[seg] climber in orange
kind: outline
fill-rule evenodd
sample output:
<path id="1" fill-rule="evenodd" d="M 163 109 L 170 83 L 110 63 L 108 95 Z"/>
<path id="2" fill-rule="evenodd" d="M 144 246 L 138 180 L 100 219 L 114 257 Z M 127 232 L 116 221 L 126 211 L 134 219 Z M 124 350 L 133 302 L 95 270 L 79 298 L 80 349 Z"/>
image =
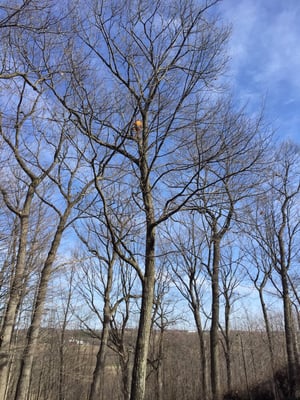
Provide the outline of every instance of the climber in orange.
<path id="1" fill-rule="evenodd" d="M 132 130 L 134 133 L 138 133 L 142 130 L 143 126 L 143 124 L 141 120 L 137 120 L 133 123 Z"/>

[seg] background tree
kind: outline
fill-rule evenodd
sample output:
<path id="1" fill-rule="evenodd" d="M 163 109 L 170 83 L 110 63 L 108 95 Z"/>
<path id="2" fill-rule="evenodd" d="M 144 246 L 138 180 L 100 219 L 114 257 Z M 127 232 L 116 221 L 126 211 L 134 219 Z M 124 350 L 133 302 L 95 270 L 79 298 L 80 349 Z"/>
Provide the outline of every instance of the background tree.
<path id="1" fill-rule="evenodd" d="M 261 246 L 262 243 L 258 244 L 255 242 L 246 240 L 246 245 L 245 253 L 247 262 L 246 263 L 246 271 L 254 287 L 258 293 L 262 311 L 265 327 L 267 337 L 271 368 L 273 375 L 273 390 L 274 398 L 277 399 L 277 392 L 275 378 L 276 364 L 275 360 L 272 327 L 269 314 L 269 308 L 267 300 L 268 286 L 270 285 L 270 280 L 273 270 L 273 265 L 266 253 L 264 247 Z M 259 205 L 255 210 L 258 219 L 253 221 L 256 226 L 260 226 L 259 217 L 261 213 Z"/>
<path id="2" fill-rule="evenodd" d="M 166 331 L 173 325 L 182 318 L 181 313 L 175 310 L 175 306 L 170 297 L 171 293 L 172 283 L 171 274 L 168 267 L 168 263 L 166 258 L 162 257 L 158 266 L 157 267 L 155 287 L 155 294 L 154 307 L 152 321 L 151 343 L 148 361 L 149 366 L 148 371 L 148 380 L 154 375 L 154 383 L 153 385 L 156 389 L 153 394 L 153 398 L 160 400 L 164 399 L 164 378 L 166 374 L 165 369 L 165 361 L 164 363 L 165 353 L 164 348 Z"/>
<path id="3" fill-rule="evenodd" d="M 195 212 L 184 214 L 178 221 L 181 227 L 179 231 L 171 229 L 168 233 L 168 237 L 170 242 L 168 256 L 170 267 L 173 273 L 173 282 L 183 298 L 186 299 L 191 310 L 195 323 L 199 341 L 200 357 L 199 356 L 200 382 L 201 392 L 199 398 L 209 398 L 208 364 L 207 343 L 205 339 L 205 331 L 204 327 L 206 324 L 208 316 L 205 307 L 207 299 L 207 280 L 205 264 L 208 258 L 207 254 L 207 244 L 205 238 L 205 234 L 197 222 L 196 223 Z"/>
<path id="4" fill-rule="evenodd" d="M 75 206 L 81 203 L 94 181 L 93 177 L 89 175 L 87 166 L 85 163 L 85 158 L 88 151 L 84 147 L 84 152 L 79 153 L 75 149 L 75 163 L 74 160 L 74 150 L 69 143 L 61 144 L 61 138 L 56 148 L 56 156 L 60 158 L 59 162 L 55 161 L 58 166 L 54 172 L 46 170 L 47 178 L 56 185 L 59 192 L 55 194 L 54 201 L 48 196 L 42 199 L 46 204 L 56 212 L 58 216 L 54 230 L 50 248 L 42 268 L 33 311 L 31 323 L 27 335 L 27 339 L 21 364 L 21 369 L 15 398 L 20 400 L 26 397 L 28 390 L 34 354 L 37 346 L 39 330 L 46 298 L 47 290 L 53 267 L 62 238 L 64 232 L 81 214 L 81 210 L 75 210 Z M 61 197 L 61 205 L 56 205 L 58 193 Z M 63 125 L 62 134 L 59 138 L 64 137 L 65 130 Z M 37 194 L 41 197 L 41 193 Z M 62 151 L 59 150 L 62 146 Z"/>
<path id="5" fill-rule="evenodd" d="M 131 376 L 133 364 L 133 359 L 135 340 L 135 332 L 131 326 L 133 314 L 138 312 L 138 307 L 139 295 L 135 295 L 136 289 L 136 284 L 137 276 L 129 265 L 123 262 L 120 265 L 119 275 L 120 291 L 121 295 L 119 307 L 116 308 L 116 312 L 112 317 L 111 321 L 110 342 L 110 346 L 114 352 L 118 354 L 121 373 L 121 378 L 122 382 L 121 389 L 124 400 L 128 400 L 130 397 L 131 385 Z"/>
<path id="6" fill-rule="evenodd" d="M 299 250 L 296 244 L 297 238 L 299 234 L 299 217 L 297 208 L 295 204 L 299 195 L 299 178 L 297 170 L 297 166 L 298 148 L 288 143 L 287 142 L 276 155 L 277 162 L 270 166 L 270 181 L 267 186 L 267 190 L 261 199 L 261 207 L 259 212 L 263 220 L 260 225 L 252 226 L 252 230 L 249 234 L 251 238 L 255 240 L 265 254 L 268 264 L 272 266 L 270 277 L 278 290 L 283 304 L 286 346 L 286 350 L 288 362 L 289 386 L 290 397 L 295 399 L 295 393 L 297 369 L 295 358 L 295 332 L 292 315 L 291 302 L 291 290 L 288 276 L 293 267 L 298 256 Z"/>
<path id="7" fill-rule="evenodd" d="M 256 173 L 263 164 L 264 153 L 267 145 L 267 138 L 260 135 L 260 118 L 255 121 L 247 120 L 241 111 L 234 111 L 230 103 L 223 104 L 216 110 L 214 124 L 208 128 L 209 140 L 206 136 L 206 131 L 200 133 L 197 138 L 192 155 L 194 159 L 196 168 L 199 168 L 195 182 L 197 193 L 189 203 L 188 208 L 198 214 L 200 223 L 205 233 L 208 252 L 206 265 L 211 284 L 211 322 L 210 333 L 211 383 L 212 395 L 214 399 L 219 399 L 221 395 L 219 369 L 219 333 L 218 335 L 220 308 L 220 275 L 222 243 L 229 231 L 239 206 L 247 197 L 251 195 L 258 181 L 258 177 Z M 201 166 L 203 161 L 203 154 L 207 153 L 211 158 L 202 170 Z M 211 137 L 215 138 L 212 142 Z"/>
<path id="8" fill-rule="evenodd" d="M 232 380 L 232 362 L 233 356 L 232 352 L 233 336 L 231 329 L 231 322 L 234 304 L 238 301 L 241 296 L 239 293 L 239 287 L 243 279 L 244 271 L 241 270 L 241 262 L 242 258 L 239 254 L 239 250 L 234 245 L 235 239 L 234 234 L 233 237 L 228 243 L 224 252 L 223 252 L 221 264 L 220 281 L 220 292 L 222 296 L 224 304 L 222 308 L 224 309 L 224 321 L 221 320 L 219 326 L 223 339 L 221 342 L 225 356 L 227 380 L 227 389 L 228 393 L 233 393 Z"/>
<path id="9" fill-rule="evenodd" d="M 1 332 L 1 351 L 5 358 L 9 358 L 10 345 L 24 281 L 26 266 L 26 257 L 29 237 L 30 218 L 31 220 L 33 202 L 38 187 L 46 178 L 49 173 L 54 167 L 57 160 L 61 138 L 58 138 L 58 151 L 53 145 L 50 140 L 48 160 L 41 160 L 42 155 L 40 150 L 47 142 L 43 136 L 29 136 L 28 128 L 34 132 L 39 128 L 39 123 L 36 124 L 33 119 L 38 111 L 40 95 L 38 94 L 33 95 L 32 102 L 27 102 L 27 97 L 32 91 L 31 87 L 25 82 L 21 80 L 21 82 L 15 82 L 17 90 L 15 96 L 8 105 L 11 109 L 10 114 L 4 114 L 5 110 L 2 111 L 1 133 L 0 133 L 9 156 L 13 161 L 19 172 L 19 179 L 22 179 L 24 193 L 18 203 L 18 198 L 15 197 L 10 185 L 1 186 L 1 194 L 5 205 L 19 220 L 19 229 L 16 262 L 12 281 Z M 1 369 L 0 382 L 1 380 L 1 394 L 3 398 L 7 380 L 9 363 L 5 363 Z M 6 173 L 10 171 L 6 168 Z M 7 174 L 7 180 L 9 179 L 9 175 Z M 15 173 L 13 171 L 12 178 Z"/>
<path id="10" fill-rule="evenodd" d="M 84 226 L 84 232 L 90 233 L 87 237 L 82 235 L 77 231 L 78 235 L 88 251 L 96 261 L 96 263 L 88 259 L 88 263 L 85 267 L 85 277 L 82 282 L 82 286 L 81 293 L 87 301 L 92 311 L 96 313 L 101 322 L 101 329 L 100 342 L 89 397 L 91 400 L 96 399 L 103 393 L 105 376 L 104 373 L 106 365 L 106 356 L 110 345 L 111 325 L 120 303 L 125 300 L 122 296 L 128 286 L 125 280 L 122 280 L 122 287 L 118 289 L 115 283 L 116 277 L 123 272 L 116 272 L 117 268 L 121 270 L 125 268 L 119 260 L 117 254 L 114 250 L 110 238 L 110 234 L 106 226 L 105 220 L 94 217 L 88 224 Z M 125 345 L 123 339 L 119 346 Z M 98 310 L 102 304 L 102 313 Z M 94 297 L 97 292 L 98 300 Z M 104 207 L 104 213 L 108 211 Z M 130 292 L 126 296 L 130 296 Z M 129 319 L 129 315 L 125 318 Z"/>

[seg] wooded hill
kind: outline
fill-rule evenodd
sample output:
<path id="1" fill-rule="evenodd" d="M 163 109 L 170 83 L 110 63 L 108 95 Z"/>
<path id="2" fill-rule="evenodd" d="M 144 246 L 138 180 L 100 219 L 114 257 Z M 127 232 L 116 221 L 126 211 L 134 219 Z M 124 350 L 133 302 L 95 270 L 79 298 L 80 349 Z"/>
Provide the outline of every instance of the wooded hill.
<path id="1" fill-rule="evenodd" d="M 64 332 L 58 329 L 43 328 L 40 333 L 38 350 L 34 358 L 34 365 L 29 392 L 31 399 L 44 399 L 53 400 L 61 398 L 68 400 L 82 400 L 88 398 L 93 373 L 99 348 L 99 340 L 96 336 L 101 337 L 101 331 L 96 331 L 92 337 L 90 332 L 81 330 L 68 330 Z M 270 357 L 268 353 L 266 332 L 250 331 L 230 331 L 231 351 L 231 391 L 228 393 L 228 372 L 224 350 L 220 355 L 222 389 L 224 400 L 267 400 L 276 398 L 282 400 L 288 399 L 288 388 L 287 371 L 283 332 L 273 332 L 274 354 L 276 362 L 274 374 L 270 368 Z M 147 385 L 146 400 L 196 400 L 202 397 L 202 366 L 200 362 L 199 337 L 196 332 L 177 330 L 167 330 L 163 332 L 157 329 L 152 332 L 147 371 Z M 133 329 L 125 332 L 124 343 L 116 342 L 117 332 L 110 339 L 103 379 L 106 384 L 101 387 L 100 399 L 124 399 L 129 386 L 137 331 Z M 10 394 L 8 398 L 13 398 L 14 382 L 18 375 L 21 360 L 19 356 L 24 343 L 25 331 L 19 331 L 14 339 L 14 358 L 12 366 Z M 204 332 L 207 357 L 209 354 L 209 332 Z M 220 334 L 220 342 L 223 349 L 225 345 Z"/>

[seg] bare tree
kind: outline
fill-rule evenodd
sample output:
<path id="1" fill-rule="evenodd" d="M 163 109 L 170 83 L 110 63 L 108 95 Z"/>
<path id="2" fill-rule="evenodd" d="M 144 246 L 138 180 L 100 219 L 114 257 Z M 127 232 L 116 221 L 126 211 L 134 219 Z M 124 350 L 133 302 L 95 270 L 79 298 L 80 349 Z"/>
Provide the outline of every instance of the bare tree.
<path id="1" fill-rule="evenodd" d="M 10 285 L 11 279 L 13 275 L 13 268 L 15 264 L 15 258 L 17 246 L 18 234 L 18 219 L 13 217 L 9 211 L 10 210 L 5 210 L 5 207 L 2 203 L 1 207 L 2 211 L 1 216 L 3 219 L 1 217 L 1 259 L 0 282 L 0 290 L 1 308 L 0 312 L 1 317 L 0 328 L 2 327 L 3 317 L 8 296 Z"/>
<path id="2" fill-rule="evenodd" d="M 220 322 L 220 330 L 223 338 L 222 345 L 225 356 L 227 380 L 227 387 L 228 393 L 232 393 L 233 389 L 232 380 L 232 345 L 231 322 L 232 313 L 234 304 L 238 301 L 241 296 L 238 292 L 238 289 L 243 278 L 244 272 L 241 271 L 241 256 L 239 255 L 239 251 L 234 244 L 235 237 L 233 236 L 232 240 L 228 242 L 226 249 L 223 253 L 220 273 L 221 279 L 220 291 L 222 295 L 224 303 L 224 322 Z"/>
<path id="3" fill-rule="evenodd" d="M 207 295 L 207 290 L 206 285 L 207 277 L 205 264 L 208 258 L 207 245 L 205 234 L 195 219 L 195 213 L 188 213 L 179 218 L 180 228 L 179 233 L 175 223 L 175 229 L 168 232 L 169 242 L 169 248 L 168 257 L 171 268 L 173 272 L 173 281 L 180 293 L 187 301 L 192 313 L 196 326 L 199 342 L 200 355 L 199 359 L 200 365 L 200 383 L 201 391 L 198 398 L 208 398 L 209 394 L 208 367 L 205 334 L 203 323 L 203 319 L 207 320 L 207 316 L 205 308 L 205 299 Z"/>
<path id="4" fill-rule="evenodd" d="M 105 396 L 105 370 L 107 366 L 106 359 L 109 348 L 118 354 L 120 361 L 122 373 L 124 399 L 128 399 L 130 394 L 129 385 L 129 356 L 125 341 L 125 336 L 127 324 L 130 317 L 130 299 L 137 297 L 131 293 L 135 279 L 131 269 L 119 257 L 114 248 L 110 230 L 107 227 L 107 222 L 110 226 L 113 222 L 113 211 L 108 209 L 105 203 L 101 217 L 98 209 L 90 208 L 88 214 L 89 221 L 75 230 L 88 252 L 89 257 L 82 267 L 83 271 L 80 286 L 81 295 L 91 310 L 97 317 L 101 325 L 100 341 L 89 396 L 90 400 Z M 122 236 L 128 235 L 126 220 L 126 215 L 124 215 L 123 222 L 117 226 L 124 233 L 118 232 Z M 87 328 L 97 336 L 96 332 L 87 324 Z M 102 311 L 98 310 L 101 303 Z"/>
<path id="5" fill-rule="evenodd" d="M 38 31 L 42 31 L 46 30 L 51 23 L 51 19 L 47 19 L 43 18 L 49 10 L 49 4 L 45 1 L 25 0 L 21 3 L 23 4 L 13 3 L 9 1 L 5 1 L 1 4 L 0 11 L 0 29 L 5 29 L 7 35 L 14 29 L 21 31 L 21 30 Z M 40 17 L 33 24 L 32 16 Z"/>
<path id="6" fill-rule="evenodd" d="M 41 110 L 40 105 L 41 93 L 37 87 L 37 83 L 33 73 L 28 64 L 23 62 L 20 50 L 21 43 L 30 42 L 30 35 L 43 34 L 57 19 L 49 14 L 50 7 L 48 1 L 25 0 L 22 4 L 8 1 L 2 3 L 0 9 L 1 65 L 0 75 L 1 83 L 1 89 L 6 95 L 6 100 L 1 103 L 1 144 L 5 155 L 10 162 L 13 160 L 17 172 L 10 175 L 8 165 L 1 170 L 6 173 L 7 184 L 1 183 L 1 194 L 6 208 L 14 215 L 18 232 L 15 238 L 15 259 L 10 265 L 14 265 L 6 307 L 5 314 L 2 321 L 1 336 L 1 353 L 3 357 L 3 363 L 1 363 L 0 386 L 0 397 L 4 398 L 9 368 L 8 358 L 14 325 L 22 297 L 26 287 L 26 258 L 28 253 L 29 237 L 33 203 L 37 188 L 44 181 L 48 171 L 52 169 L 56 161 L 56 157 L 50 144 L 48 163 L 42 161 L 39 150 L 46 142 L 34 136 L 36 140 L 31 140 L 28 127 L 31 125 L 33 132 L 39 128 L 33 121 Z M 14 194 L 13 186 L 15 182 L 22 183 L 22 193 L 19 199 Z M 31 154 L 37 163 L 31 166 Z M 13 178 L 9 185 L 9 178 Z M 40 154 L 34 155 L 35 151 Z M 44 169 L 39 168 L 42 164 Z"/>
<path id="7" fill-rule="evenodd" d="M 49 281 L 51 277 L 53 267 L 62 238 L 64 232 L 82 213 L 81 209 L 75 210 L 75 207 L 81 203 L 87 194 L 93 183 L 94 179 L 91 173 L 89 175 L 85 159 L 88 152 L 87 148 L 83 148 L 83 152 L 79 153 L 75 149 L 75 162 L 74 159 L 74 150 L 70 143 L 65 143 L 60 152 L 60 142 L 55 149 L 60 158 L 57 169 L 53 173 L 47 170 L 47 178 L 56 185 L 64 205 L 57 206 L 57 197 L 52 201 L 48 196 L 42 199 L 48 206 L 56 212 L 58 216 L 52 239 L 51 245 L 45 261 L 42 268 L 30 326 L 27 335 L 25 347 L 21 363 L 21 368 L 15 398 L 17 400 L 26 399 L 30 381 L 30 378 L 34 355 L 37 347 L 39 330 L 46 298 Z M 61 134 L 65 134 L 65 129 L 63 129 Z M 85 170 L 85 175 L 82 171 Z M 42 194 L 38 193 L 39 197 Z"/>
<path id="8" fill-rule="evenodd" d="M 291 288 L 289 282 L 289 275 L 299 254 L 299 248 L 296 243 L 299 233 L 299 214 L 296 205 L 300 189 L 297 159 L 299 153 L 297 147 L 292 144 L 287 143 L 281 146 L 280 151 L 275 152 L 274 156 L 276 160 L 270 167 L 269 173 L 270 177 L 265 194 L 260 198 L 259 207 L 260 223 L 256 225 L 251 225 L 250 237 L 254 239 L 264 254 L 263 258 L 267 263 L 267 267 L 270 272 L 269 276 L 279 293 L 283 303 L 286 347 L 288 365 L 289 387 L 290 397 L 294 399 L 295 395 L 297 368 L 295 360 L 295 337 L 291 303 Z"/>
<path id="9" fill-rule="evenodd" d="M 90 390 L 89 399 L 94 400 L 100 396 L 104 386 L 104 371 L 106 364 L 106 358 L 108 347 L 110 328 L 110 323 L 118 303 L 113 304 L 112 294 L 114 278 L 114 273 L 116 258 L 116 254 L 113 250 L 109 237 L 109 233 L 105 228 L 105 224 L 102 225 L 101 221 L 97 222 L 92 220 L 86 226 L 84 231 L 88 231 L 88 237 L 81 235 L 77 230 L 77 233 L 89 252 L 97 262 L 92 263 L 89 259 L 85 275 L 89 282 L 82 282 L 83 288 L 82 293 L 92 309 L 98 316 L 102 325 L 101 329 L 100 342 Z M 102 314 L 98 309 L 97 303 L 94 297 L 98 293 L 100 302 L 104 304 Z M 86 283 L 90 287 L 87 292 Z M 96 271 L 89 271 L 91 267 Z"/>
<path id="10" fill-rule="evenodd" d="M 18 245 L 14 275 L 10 291 L 3 323 L 1 335 L 1 351 L 5 359 L 9 357 L 10 345 L 17 311 L 21 293 L 26 265 L 27 244 L 29 235 L 30 218 L 32 214 L 33 199 L 36 194 L 38 186 L 43 182 L 54 167 L 56 163 L 62 138 L 58 136 L 58 147 L 53 148 L 50 140 L 48 162 L 41 167 L 40 153 L 36 154 L 33 162 L 32 158 L 34 149 L 40 149 L 45 143 L 44 138 L 35 137 L 29 145 L 28 140 L 29 136 L 26 124 L 32 124 L 34 130 L 36 127 L 33 121 L 34 115 L 37 113 L 40 96 L 39 94 L 35 95 L 30 103 L 27 100 L 28 90 L 31 90 L 25 82 L 21 82 L 17 87 L 17 95 L 19 96 L 16 104 L 11 104 L 11 108 L 16 112 L 14 116 L 2 114 L 1 135 L 11 158 L 15 160 L 15 164 L 20 171 L 20 179 L 22 179 L 24 186 L 23 196 L 19 202 L 14 197 L 14 193 L 8 185 L 0 187 L 3 200 L 6 206 L 19 220 L 19 224 Z M 2 365 L 0 379 L 1 383 L 0 387 L 2 397 L 4 398 L 9 364 L 7 362 Z"/>
<path id="11" fill-rule="evenodd" d="M 273 271 L 273 264 L 266 252 L 264 247 L 262 247 L 255 242 L 246 240 L 245 249 L 244 251 L 246 256 L 246 271 L 254 287 L 258 293 L 261 306 L 267 337 L 269 354 L 270 356 L 270 362 L 273 376 L 272 383 L 272 388 L 275 400 L 278 397 L 277 392 L 275 379 L 276 365 L 274 351 L 273 337 L 267 302 L 265 297 L 267 289 L 270 284 Z M 259 206 L 254 212 L 258 216 L 262 217 Z M 260 225 L 259 220 L 255 220 L 256 227 Z"/>
<path id="12" fill-rule="evenodd" d="M 62 279 L 61 291 L 62 301 L 62 319 L 60 328 L 59 349 L 59 376 L 58 399 L 61 400 L 65 399 L 64 393 L 66 385 L 65 386 L 66 364 L 65 359 L 67 336 L 67 329 L 69 328 L 70 316 L 72 305 L 72 298 L 74 294 L 74 283 L 75 269 L 76 265 L 73 259 L 71 263 L 66 265 L 64 269 L 71 270 L 65 272 L 65 276 L 63 278 L 67 280 L 66 284 Z"/>
<path id="13" fill-rule="evenodd" d="M 155 294 L 154 307 L 152 321 L 152 332 L 151 336 L 152 340 L 152 348 L 148 358 L 149 369 L 148 380 L 152 373 L 155 377 L 154 382 L 155 390 L 154 397 L 158 400 L 163 400 L 164 394 L 165 362 L 165 339 L 166 331 L 173 325 L 180 321 L 180 311 L 175 312 L 176 308 L 170 293 L 172 285 L 171 272 L 168 267 L 167 258 L 162 257 L 157 268 L 155 288 Z"/>
<path id="14" fill-rule="evenodd" d="M 223 216 L 220 212 L 216 214 L 210 211 L 206 211 L 208 216 L 207 221 L 211 231 L 209 240 L 210 240 L 212 263 L 207 265 L 211 280 L 212 299 L 211 312 L 210 343 L 211 376 L 211 385 L 212 395 L 214 399 L 219 400 L 221 397 L 220 374 L 219 337 L 220 309 L 220 275 L 221 253 L 221 241 L 228 230 L 230 225 L 233 212 L 233 204 L 230 200 L 231 204 L 223 221 Z"/>
<path id="15" fill-rule="evenodd" d="M 120 292 L 122 295 L 120 298 L 122 301 L 116 309 L 116 311 L 111 320 L 111 326 L 109 346 L 118 355 L 121 372 L 122 386 L 122 392 L 124 400 L 130 400 L 131 382 L 131 377 L 133 362 L 134 347 L 136 338 L 135 337 L 136 332 L 130 329 L 130 323 L 132 323 L 132 315 L 134 311 L 137 312 L 137 305 L 140 296 L 135 294 L 136 292 L 136 286 L 137 276 L 129 265 L 122 263 L 120 265 L 119 276 Z"/>
<path id="16" fill-rule="evenodd" d="M 205 89 L 210 87 L 223 69 L 224 64 L 223 47 L 229 32 L 219 27 L 209 15 L 209 9 L 218 2 L 214 1 L 199 5 L 192 1 L 167 5 L 157 2 L 151 4 L 140 1 L 136 4 L 129 2 L 102 2 L 92 5 L 92 10 L 85 22 L 76 21 L 80 27 L 76 40 L 72 42 L 71 51 L 66 53 L 68 66 L 72 65 L 72 70 L 64 76 L 70 83 L 63 94 L 58 79 L 48 64 L 47 77 L 41 77 L 68 111 L 77 127 L 95 143 L 114 152 L 115 168 L 126 165 L 131 182 L 128 195 L 137 204 L 144 222 L 144 259 L 141 265 L 130 259 L 142 282 L 142 302 L 133 373 L 131 399 L 144 399 L 148 348 L 151 328 L 152 307 L 154 298 L 156 231 L 159 225 L 180 209 L 194 193 L 187 190 L 194 177 L 194 171 L 189 170 L 190 162 L 184 160 L 184 151 L 190 146 L 195 133 L 192 127 L 203 124 L 211 118 L 209 107 L 204 109 L 201 105 L 208 93 Z M 109 86 L 100 83 L 96 91 L 91 89 L 90 73 L 97 79 L 100 72 L 102 81 L 110 80 Z M 175 187 L 169 185 L 180 170 L 187 178 Z M 77 59 L 73 56 L 79 48 L 81 56 Z M 119 236 L 114 242 L 115 247 L 119 247 Z"/>

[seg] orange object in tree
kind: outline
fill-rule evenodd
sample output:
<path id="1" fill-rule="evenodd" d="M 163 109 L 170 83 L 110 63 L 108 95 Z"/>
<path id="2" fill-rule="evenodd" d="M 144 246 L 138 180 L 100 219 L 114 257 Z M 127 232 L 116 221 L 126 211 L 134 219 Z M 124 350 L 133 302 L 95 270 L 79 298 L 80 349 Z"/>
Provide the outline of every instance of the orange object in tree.
<path id="1" fill-rule="evenodd" d="M 138 131 L 142 129 L 143 128 L 143 124 L 141 120 L 136 120 L 133 125 L 133 129 L 136 131 Z"/>

